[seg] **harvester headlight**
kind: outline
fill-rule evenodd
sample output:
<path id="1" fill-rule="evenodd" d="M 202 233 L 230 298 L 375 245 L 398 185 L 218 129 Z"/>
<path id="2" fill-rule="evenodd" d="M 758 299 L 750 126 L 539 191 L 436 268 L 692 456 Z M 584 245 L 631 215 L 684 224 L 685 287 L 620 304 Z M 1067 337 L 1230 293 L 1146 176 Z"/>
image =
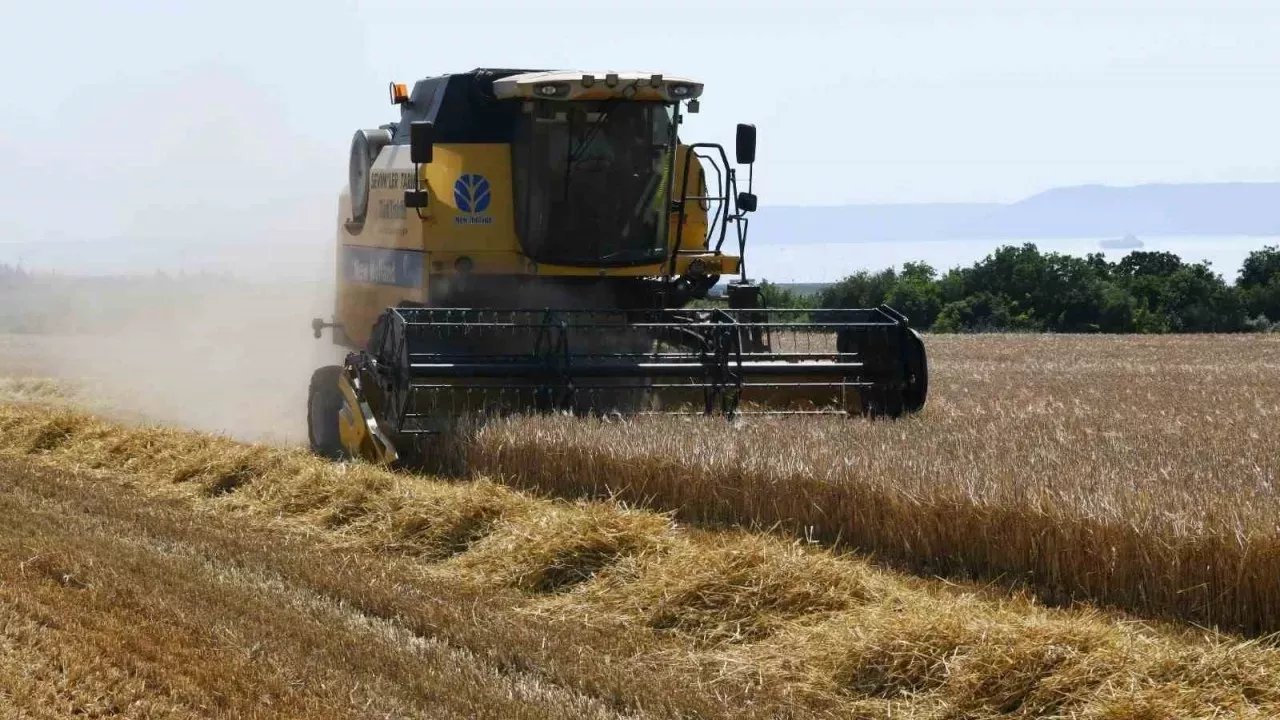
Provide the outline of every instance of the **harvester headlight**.
<path id="1" fill-rule="evenodd" d="M 688 85 L 673 85 L 670 89 L 671 94 L 674 96 L 683 98 L 691 93 Z"/>
<path id="2" fill-rule="evenodd" d="M 605 79 L 605 85 L 611 88 L 617 86 L 619 81 L 619 77 L 617 73 L 607 73 Z"/>
<path id="3" fill-rule="evenodd" d="M 585 88 L 589 88 L 595 84 L 596 79 L 594 75 L 588 74 L 584 74 L 581 79 L 581 85 Z"/>
<path id="4" fill-rule="evenodd" d="M 546 84 L 538 87 L 538 94 L 545 96 L 554 96 L 559 93 L 559 89 L 554 84 Z"/>

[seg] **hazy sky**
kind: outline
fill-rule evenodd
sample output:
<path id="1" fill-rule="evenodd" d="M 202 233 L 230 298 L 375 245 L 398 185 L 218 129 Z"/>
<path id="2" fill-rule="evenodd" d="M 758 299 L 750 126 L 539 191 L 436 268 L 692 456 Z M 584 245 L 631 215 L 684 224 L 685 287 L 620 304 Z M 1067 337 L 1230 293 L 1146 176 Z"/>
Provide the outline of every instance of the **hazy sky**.
<path id="1" fill-rule="evenodd" d="M 761 135 L 756 187 L 764 204 L 1013 200 L 1048 187 L 1067 184 L 1280 179 L 1280 2 L 939 3 L 885 2 L 563 2 L 342 2 L 71 0 L 43 3 L 5 1 L 0 44 L 0 239 L 229 236 L 248 241 L 266 234 L 330 235 L 351 133 L 396 117 L 386 100 L 386 82 L 484 66 L 647 69 L 696 77 L 706 83 L 702 114 L 691 119 L 684 136 L 730 142 L 735 121 L 755 122 Z"/>

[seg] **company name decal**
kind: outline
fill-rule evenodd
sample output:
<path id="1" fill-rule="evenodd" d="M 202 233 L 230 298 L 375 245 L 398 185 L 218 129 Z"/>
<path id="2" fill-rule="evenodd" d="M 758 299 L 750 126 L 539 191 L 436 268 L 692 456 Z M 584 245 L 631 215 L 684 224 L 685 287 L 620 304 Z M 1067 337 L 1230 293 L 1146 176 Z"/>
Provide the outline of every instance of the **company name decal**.
<path id="1" fill-rule="evenodd" d="M 344 277 L 348 282 L 368 284 L 390 285 L 399 287 L 418 288 L 423 286 L 423 272 L 424 254 L 416 251 L 348 246 L 342 246 L 342 262 Z"/>

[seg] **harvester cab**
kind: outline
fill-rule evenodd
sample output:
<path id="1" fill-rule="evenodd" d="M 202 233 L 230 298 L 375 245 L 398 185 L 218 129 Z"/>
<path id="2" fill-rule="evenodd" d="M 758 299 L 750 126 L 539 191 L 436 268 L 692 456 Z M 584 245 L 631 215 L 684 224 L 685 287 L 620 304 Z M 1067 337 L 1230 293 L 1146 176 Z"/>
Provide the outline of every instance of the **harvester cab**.
<path id="1" fill-rule="evenodd" d="M 734 161 L 718 143 L 686 143 L 679 132 L 686 112 L 696 112 L 704 86 L 690 79 L 653 74 L 483 69 L 390 86 L 390 100 L 400 108 L 400 121 L 357 132 L 352 141 L 348 186 L 339 199 L 336 309 L 331 321 L 313 320 L 316 337 L 331 328 L 335 342 L 350 349 L 343 366 L 317 369 L 311 383 L 308 418 L 311 447 L 323 455 L 393 462 L 418 457 L 422 439 L 447 431 L 463 416 L 556 411 L 583 413 L 848 413 L 896 416 L 922 408 L 928 386 L 924 345 L 903 316 L 888 308 L 804 311 L 769 309 L 744 270 L 748 217 L 758 204 L 751 187 L 756 148 L 755 127 L 738 125 Z M 723 304 L 707 299 L 713 287 L 730 275 Z"/>

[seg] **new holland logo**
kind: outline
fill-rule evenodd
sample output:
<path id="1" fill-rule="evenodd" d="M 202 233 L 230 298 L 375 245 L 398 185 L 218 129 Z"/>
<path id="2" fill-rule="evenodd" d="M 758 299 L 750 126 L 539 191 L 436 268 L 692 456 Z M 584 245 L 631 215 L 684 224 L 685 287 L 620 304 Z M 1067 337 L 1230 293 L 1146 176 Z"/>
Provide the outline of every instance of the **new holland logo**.
<path id="1" fill-rule="evenodd" d="M 459 212 L 455 217 L 455 223 L 463 225 L 491 224 L 494 220 L 487 212 L 491 202 L 491 189 L 489 181 L 481 174 L 463 174 L 457 180 L 454 187 L 454 199 Z"/>

